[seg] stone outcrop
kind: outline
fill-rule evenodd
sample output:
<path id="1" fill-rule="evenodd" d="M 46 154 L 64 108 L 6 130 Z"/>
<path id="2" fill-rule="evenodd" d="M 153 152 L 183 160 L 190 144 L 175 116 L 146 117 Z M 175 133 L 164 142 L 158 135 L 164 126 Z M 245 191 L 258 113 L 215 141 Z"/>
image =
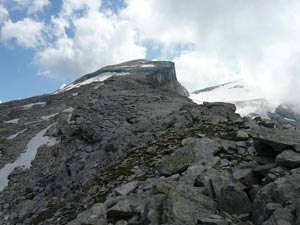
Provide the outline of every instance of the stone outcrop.
<path id="1" fill-rule="evenodd" d="M 300 196 L 299 131 L 257 119 L 241 118 L 235 111 L 235 105 L 226 103 L 205 103 L 199 106 L 186 98 L 185 90 L 177 81 L 173 63 L 138 60 L 112 66 L 106 67 L 92 74 L 87 75 L 54 94 L 35 97 L 7 103 L 0 105 L 0 173 L 8 165 L 13 166 L 25 149 L 31 149 L 31 143 L 36 140 L 34 146 L 39 150 L 29 158 L 31 166 L 25 169 L 16 166 L 7 178 L 9 182 L 0 193 L 0 225 L 18 224 L 69 225 L 139 225 L 276 225 L 281 224 L 300 225 L 299 196 Z M 39 143 L 37 140 L 41 131 L 45 131 L 43 140 L 56 140 L 49 143 Z M 101 75 L 110 73 L 114 76 L 102 81 Z"/>
<path id="2" fill-rule="evenodd" d="M 109 66 L 103 68 L 93 73 L 85 75 L 74 82 L 74 84 L 79 83 L 97 76 L 104 76 L 108 73 L 121 73 L 135 77 L 143 79 L 147 78 L 152 81 L 152 85 L 166 90 L 172 91 L 182 96 L 189 96 L 189 93 L 177 80 L 174 62 L 162 61 L 152 61 L 140 59 L 139 60 L 135 60 L 123 63 L 117 65 Z"/>

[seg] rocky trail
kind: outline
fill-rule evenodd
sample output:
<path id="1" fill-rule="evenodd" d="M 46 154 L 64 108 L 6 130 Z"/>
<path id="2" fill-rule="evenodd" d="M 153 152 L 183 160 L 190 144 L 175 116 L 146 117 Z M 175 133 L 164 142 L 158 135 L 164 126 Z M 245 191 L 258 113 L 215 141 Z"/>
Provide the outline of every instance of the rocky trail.
<path id="1" fill-rule="evenodd" d="M 83 77 L 55 93 L 6 103 L 0 105 L 0 225 L 38 224 L 49 225 L 246 225 L 300 225 L 300 131 L 292 126 L 259 118 L 242 118 L 236 111 L 235 105 L 227 103 L 206 103 L 198 105 L 187 98 L 187 92 L 177 81 L 174 64 L 170 62 L 138 60 L 107 67 Z M 30 150 L 37 151 L 22 164 L 17 163 Z M 13 171 L 7 177 L 4 172 L 9 165 L 18 165 L 24 167 L 12 167 Z M 107 79 L 108 74 L 114 75 Z M 4 182 L 6 176 L 9 182 Z"/>

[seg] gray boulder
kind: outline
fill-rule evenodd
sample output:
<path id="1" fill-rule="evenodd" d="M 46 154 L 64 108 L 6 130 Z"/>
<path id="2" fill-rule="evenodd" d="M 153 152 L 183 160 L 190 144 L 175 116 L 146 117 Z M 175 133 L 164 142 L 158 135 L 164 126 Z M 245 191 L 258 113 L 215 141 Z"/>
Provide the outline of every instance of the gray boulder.
<path id="1" fill-rule="evenodd" d="M 295 151 L 291 150 L 286 150 L 276 156 L 276 163 L 279 165 L 290 168 L 295 168 L 300 167 L 300 153 L 296 153 Z"/>
<path id="2" fill-rule="evenodd" d="M 228 225 L 228 221 L 227 221 L 222 217 L 218 215 L 211 215 L 206 218 L 200 219 L 198 222 L 198 224 L 203 225 Z"/>
<path id="3" fill-rule="evenodd" d="M 276 129 L 261 127 L 255 127 L 248 131 L 248 134 L 252 137 L 258 142 L 262 144 L 264 144 L 273 148 L 273 150 L 277 152 L 281 152 L 287 149 L 293 149 L 295 145 L 296 146 L 300 144 L 300 131 L 298 130 L 290 130 Z"/>
<path id="4" fill-rule="evenodd" d="M 286 209 L 279 209 L 275 211 L 274 212 L 271 217 L 267 221 L 262 224 L 264 225 L 294 225 L 296 223 L 296 219 L 294 215 L 289 211 Z"/>
<path id="5" fill-rule="evenodd" d="M 289 206 L 289 211 L 295 211 L 298 206 L 298 201 L 300 193 L 299 187 L 300 179 L 300 175 L 296 169 L 290 176 L 285 176 L 277 179 L 273 182 L 268 184 L 258 191 L 255 197 L 253 204 L 253 211 L 252 218 L 255 223 L 259 225 L 263 224 L 263 222 L 269 219 L 270 215 L 270 207 L 269 203 L 279 203 L 284 207 Z"/>
<path id="6" fill-rule="evenodd" d="M 240 130 L 237 132 L 236 139 L 240 141 L 248 140 L 249 138 L 249 136 L 247 132 L 243 130 Z"/>
<path id="7" fill-rule="evenodd" d="M 159 174 L 168 176 L 182 172 L 187 169 L 187 167 L 193 164 L 193 163 L 208 164 L 213 161 L 213 158 L 215 158 L 214 153 L 218 151 L 219 145 L 214 141 L 208 138 L 204 138 L 200 139 L 194 139 L 193 141 L 189 141 L 184 147 L 178 149 L 170 156 L 165 158 L 161 163 L 159 169 Z"/>
<path id="8" fill-rule="evenodd" d="M 109 218 L 113 218 L 126 219 L 130 218 L 136 214 L 131 207 L 131 206 L 128 200 L 126 199 L 116 202 L 118 203 L 107 210 L 107 217 Z"/>
<path id="9" fill-rule="evenodd" d="M 138 186 L 139 182 L 137 181 L 132 181 L 119 187 L 114 190 L 115 194 L 118 195 L 122 195 L 124 196 L 129 194 L 135 190 Z"/>
<path id="10" fill-rule="evenodd" d="M 85 224 L 96 225 L 100 224 L 102 225 L 106 225 L 107 223 L 106 212 L 106 208 L 105 204 L 98 203 L 98 204 L 93 205 L 91 208 L 83 212 L 77 216 L 77 218 L 66 224 L 69 225 L 80 225 Z"/>
<path id="11" fill-rule="evenodd" d="M 224 187 L 221 191 L 221 193 L 217 200 L 218 204 L 218 207 L 222 210 L 231 214 L 235 214 L 239 215 L 244 214 L 248 214 L 250 215 L 252 211 L 252 205 L 246 193 L 242 191 L 237 190 L 233 187 L 231 186 L 227 186 L 229 187 Z"/>

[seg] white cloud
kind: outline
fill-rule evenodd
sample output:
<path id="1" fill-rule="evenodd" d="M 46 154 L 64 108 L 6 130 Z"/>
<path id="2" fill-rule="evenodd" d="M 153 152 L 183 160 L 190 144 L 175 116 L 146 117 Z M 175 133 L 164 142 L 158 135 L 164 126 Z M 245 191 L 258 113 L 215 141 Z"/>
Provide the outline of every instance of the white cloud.
<path id="1" fill-rule="evenodd" d="M 0 25 L 9 17 L 9 13 L 8 12 L 4 7 L 4 6 L 0 4 Z"/>
<path id="2" fill-rule="evenodd" d="M 146 49 L 136 44 L 137 35 L 134 29 L 126 20 L 122 20 L 114 16 L 108 16 L 100 12 L 92 10 L 83 16 L 72 20 L 72 25 L 74 28 L 74 36 L 70 37 L 66 37 L 66 35 L 57 35 L 60 36 L 54 44 L 40 51 L 36 54 L 35 61 L 40 67 L 42 74 L 55 77 L 68 78 L 73 78 L 98 69 L 103 66 L 110 64 L 119 63 L 128 60 L 139 58 L 144 58 L 146 53 Z M 61 25 L 59 30 L 62 34 L 64 29 L 60 29 L 65 25 Z"/>
<path id="3" fill-rule="evenodd" d="M 37 12 L 43 11 L 45 7 L 49 6 L 50 4 L 49 0 L 34 0 L 30 2 L 32 3 L 31 4 L 28 8 L 28 14 L 33 14 Z M 24 3 L 24 0 L 23 1 Z"/>
<path id="4" fill-rule="evenodd" d="M 70 26 L 69 22 L 63 18 L 59 17 L 56 17 L 52 16 L 51 19 L 52 26 L 51 27 L 51 32 L 49 34 L 50 36 L 58 38 L 63 37 L 67 37 L 66 28 L 67 30 Z"/>
<path id="5" fill-rule="evenodd" d="M 195 21 L 190 21 L 187 15 L 191 12 L 189 11 L 184 12 L 185 15 L 181 15 L 181 13 L 186 7 L 186 5 L 191 5 L 191 9 L 196 1 L 177 1 L 179 0 L 172 1 L 168 0 L 164 1 L 158 0 L 126 0 L 127 7 L 121 12 L 122 16 L 129 19 L 137 28 L 139 32 L 141 39 L 146 40 L 158 41 L 164 43 L 165 45 L 169 45 L 176 42 L 195 42 L 196 40 L 195 32 L 193 26 L 196 24 Z M 183 7 L 182 10 L 179 8 Z"/>
<path id="6" fill-rule="evenodd" d="M 178 77 L 190 90 L 194 90 L 235 79 L 240 76 L 247 80 L 249 84 L 264 97 L 276 101 L 286 101 L 288 96 L 300 96 L 299 90 L 300 54 L 300 29 L 299 18 L 300 2 L 296 0 L 285 1 L 281 0 L 252 1 L 234 0 L 221 1 L 217 0 L 188 0 L 184 1 L 178 0 L 127 0 L 128 7 L 122 12 L 122 16 L 129 19 L 137 28 L 142 40 L 150 40 L 158 42 L 165 46 L 173 46 L 177 43 L 192 43 L 195 47 L 187 52 L 183 52 L 173 60 L 177 63 Z"/>
<path id="7" fill-rule="evenodd" d="M 11 4 L 13 10 L 25 11 L 27 14 L 27 15 L 31 16 L 39 12 L 42 12 L 46 7 L 50 5 L 50 1 L 48 0 L 10 0 L 4 0 L 2 1 L 7 2 Z"/>
<path id="8" fill-rule="evenodd" d="M 300 13 L 300 0 L 294 0 L 253 0 L 249 1 L 239 0 L 228 0 L 224 1 L 216 0 L 125 0 L 127 6 L 115 15 L 111 10 L 102 9 L 101 0 L 62 0 L 63 4 L 57 16 L 53 16 L 49 25 L 28 18 L 15 22 L 8 20 L 8 12 L 0 8 L 0 22 L 2 14 L 5 21 L 1 34 L 2 41 L 7 42 L 13 39 L 21 46 L 37 49 L 35 60 L 42 74 L 55 77 L 72 78 L 96 70 L 102 66 L 132 59 L 146 57 L 146 48 L 142 45 L 147 41 L 158 47 L 161 54 L 158 58 L 176 61 L 178 79 L 191 90 L 199 89 L 208 86 L 230 81 L 239 78 L 244 78 L 251 87 L 265 97 L 277 101 L 298 101 L 296 96 L 300 96 L 300 81 L 299 77 L 300 67 Z M 42 11 L 50 2 L 46 0 L 12 0 L 25 6 L 25 2 L 40 2 L 32 12 Z M 177 46 L 193 46 L 183 51 Z M 44 36 L 45 31 L 49 32 L 46 40 Z"/>
<path id="9" fill-rule="evenodd" d="M 202 87 L 214 86 L 223 82 L 228 82 L 239 79 L 241 78 L 238 72 L 235 67 L 234 63 L 231 63 L 230 60 L 224 61 L 216 54 L 210 53 L 203 53 L 200 51 L 190 51 L 183 53 L 179 56 L 174 59 L 175 64 L 178 78 L 189 90 L 196 90 Z"/>
<path id="10" fill-rule="evenodd" d="M 36 48 L 40 46 L 44 43 L 44 39 L 43 34 L 44 24 L 40 22 L 38 22 L 28 18 L 24 19 L 16 22 L 15 23 L 10 20 L 6 21 L 3 25 L 1 32 L 1 41 L 5 43 L 7 43 L 11 40 L 15 40 L 18 45 L 28 48 Z"/>
<path id="11" fill-rule="evenodd" d="M 83 10 L 88 12 L 89 11 L 98 11 L 100 8 L 101 4 L 101 0 L 75 0 L 77 1 L 71 0 L 63 0 L 62 10 L 61 11 L 60 15 L 63 17 L 71 18 L 75 16 L 76 14 L 76 12 Z"/>

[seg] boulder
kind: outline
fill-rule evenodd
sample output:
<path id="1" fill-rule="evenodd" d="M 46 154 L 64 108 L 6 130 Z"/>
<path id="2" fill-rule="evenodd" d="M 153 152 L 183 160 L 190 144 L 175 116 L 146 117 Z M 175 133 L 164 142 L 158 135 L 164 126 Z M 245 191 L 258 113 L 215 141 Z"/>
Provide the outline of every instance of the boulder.
<path id="1" fill-rule="evenodd" d="M 278 178 L 273 182 L 268 184 L 259 190 L 256 195 L 253 204 L 253 211 L 252 218 L 255 224 L 261 225 L 262 224 L 269 219 L 271 210 L 270 209 L 270 203 L 275 203 L 280 204 L 284 207 L 289 206 L 289 210 L 295 211 L 298 205 L 298 201 L 300 193 L 299 185 L 300 183 L 300 176 L 299 171 L 294 171 L 291 175 Z"/>
<path id="2" fill-rule="evenodd" d="M 271 169 L 275 167 L 277 165 L 274 163 L 268 163 L 268 164 L 257 166 L 259 167 L 254 168 L 254 172 L 258 175 L 264 177 L 265 177 Z"/>
<path id="3" fill-rule="evenodd" d="M 263 225 L 292 225 L 296 224 L 296 219 L 294 215 L 289 211 L 286 209 L 279 209 L 275 211 L 274 212 L 270 218 L 265 222 L 264 221 Z"/>
<path id="4" fill-rule="evenodd" d="M 228 171 L 224 170 L 219 171 L 213 168 L 212 168 L 200 174 L 195 180 L 195 186 L 200 187 L 205 187 L 208 191 L 209 196 L 213 198 L 218 198 L 221 194 L 221 190 L 225 187 L 226 187 L 233 182 L 232 180 L 232 176 Z"/>
<path id="5" fill-rule="evenodd" d="M 218 215 L 211 215 L 206 218 L 200 219 L 197 224 L 202 225 L 227 225 L 228 223 L 224 218 Z"/>
<path id="6" fill-rule="evenodd" d="M 139 183 L 138 181 L 132 181 L 119 187 L 115 189 L 114 190 L 115 195 L 119 195 L 124 196 L 129 194 L 133 192 L 137 187 Z"/>
<path id="7" fill-rule="evenodd" d="M 276 163 L 279 165 L 290 168 L 295 168 L 300 167 L 300 153 L 295 152 L 292 150 L 286 150 L 276 156 Z"/>
<path id="8" fill-rule="evenodd" d="M 273 121 L 269 120 L 264 120 L 266 119 L 262 120 L 258 123 L 262 126 L 268 128 L 275 128 L 276 125 Z"/>
<path id="9" fill-rule="evenodd" d="M 236 168 L 233 173 L 233 178 L 237 181 L 239 181 L 245 185 L 250 187 L 255 184 L 258 184 L 259 182 L 258 178 L 256 177 L 254 172 L 252 168 L 246 168 L 244 169 L 240 168 Z"/>
<path id="10" fill-rule="evenodd" d="M 117 221 L 115 225 L 128 225 L 128 222 L 124 220 L 119 220 L 121 221 Z"/>
<path id="11" fill-rule="evenodd" d="M 170 176 L 177 173 L 180 173 L 187 169 L 187 167 L 195 163 L 201 163 L 204 165 L 214 161 L 214 153 L 218 151 L 219 145 L 214 141 L 208 138 L 204 138 L 200 139 L 194 139 L 193 141 L 189 140 L 189 142 L 184 146 L 178 149 L 171 155 L 162 160 L 159 168 L 159 172 L 161 175 Z"/>
<path id="12" fill-rule="evenodd" d="M 290 130 L 276 129 L 261 127 L 255 127 L 248 131 L 248 134 L 252 137 L 253 137 L 256 142 L 269 146 L 275 151 L 277 152 L 281 152 L 287 149 L 294 149 L 294 145 L 295 146 L 300 144 L 300 131 L 298 130 Z"/>
<path id="13" fill-rule="evenodd" d="M 109 218 L 113 218 L 126 219 L 130 218 L 136 214 L 137 213 L 133 211 L 129 202 L 127 199 L 125 199 L 118 201 L 117 204 L 107 210 L 107 217 Z"/>
<path id="14" fill-rule="evenodd" d="M 239 215 L 244 214 L 248 214 L 250 215 L 252 211 L 252 205 L 246 193 L 242 191 L 237 190 L 233 187 L 232 186 L 228 186 L 223 188 L 222 188 L 220 196 L 217 199 L 219 209 L 220 209 L 231 214 L 235 214 Z"/>
<path id="15" fill-rule="evenodd" d="M 106 208 L 105 204 L 99 203 L 94 205 L 91 208 L 83 212 L 77 216 L 77 218 L 66 224 L 69 225 L 80 225 L 85 224 L 96 225 L 100 224 L 102 225 L 106 225 L 107 223 L 106 212 Z"/>
<path id="16" fill-rule="evenodd" d="M 162 211 L 160 224 L 179 225 L 193 225 L 198 223 L 196 222 L 215 214 L 216 206 L 213 200 L 206 196 L 201 193 L 198 188 L 192 187 L 187 187 L 179 186 L 175 183 L 171 185 L 161 182 L 156 188 L 159 192 L 164 194 L 167 198 L 162 202 L 161 213 Z"/>
<path id="17" fill-rule="evenodd" d="M 250 139 L 249 138 L 249 136 L 247 132 L 243 130 L 239 130 L 237 133 L 236 138 L 236 140 L 242 141 Z"/>
<path id="18" fill-rule="evenodd" d="M 160 223 L 162 211 L 161 211 L 163 204 L 165 201 L 167 197 L 163 194 L 157 194 L 153 196 L 152 196 L 149 198 L 148 198 L 143 211 L 142 218 L 143 222 L 148 225 L 160 225 Z"/>

